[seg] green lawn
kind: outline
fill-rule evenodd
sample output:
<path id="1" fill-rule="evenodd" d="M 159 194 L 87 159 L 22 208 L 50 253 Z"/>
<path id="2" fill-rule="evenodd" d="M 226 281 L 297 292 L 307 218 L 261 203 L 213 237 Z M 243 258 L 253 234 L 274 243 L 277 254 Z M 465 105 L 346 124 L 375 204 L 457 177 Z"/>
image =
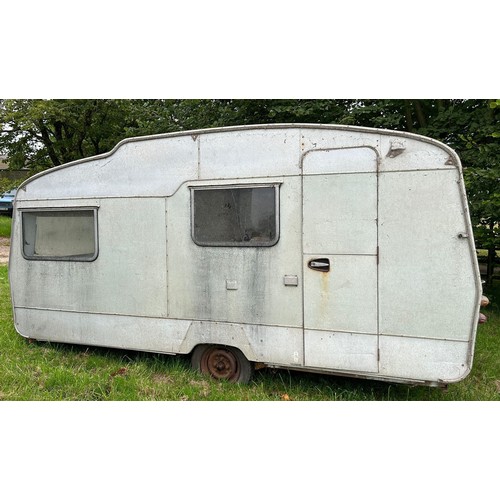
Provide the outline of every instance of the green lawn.
<path id="1" fill-rule="evenodd" d="M 3 215 L 1 216 L 0 217 L 0 237 L 10 237 L 11 233 L 11 225 L 12 219 L 9 217 Z"/>
<path id="2" fill-rule="evenodd" d="M 27 341 L 17 334 L 13 326 L 6 265 L 0 267 L 0 400 L 30 401 L 49 400 L 165 400 L 172 401 L 233 400 L 274 401 L 281 400 L 304 401 L 335 400 L 339 401 L 410 400 L 464 400 L 471 401 L 500 400 L 500 312 L 497 299 L 500 295 L 500 285 L 488 292 L 493 304 L 486 309 L 490 321 L 479 327 L 473 371 L 464 381 L 451 385 L 447 389 L 419 387 L 288 371 L 264 369 L 257 372 L 249 385 L 243 386 L 209 380 L 192 371 L 186 357 L 149 354 L 118 350 Z"/>

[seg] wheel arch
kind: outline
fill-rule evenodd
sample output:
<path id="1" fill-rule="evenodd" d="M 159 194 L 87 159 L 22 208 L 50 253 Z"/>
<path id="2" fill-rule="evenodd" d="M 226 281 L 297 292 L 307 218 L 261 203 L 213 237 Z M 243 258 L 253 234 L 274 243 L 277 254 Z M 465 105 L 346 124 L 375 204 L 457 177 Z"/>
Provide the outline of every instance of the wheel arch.
<path id="1" fill-rule="evenodd" d="M 189 327 L 180 347 L 179 353 L 192 355 L 195 348 L 200 345 L 217 345 L 236 348 L 250 361 L 256 362 L 258 357 L 255 352 L 252 346 L 246 330 L 245 326 L 234 323 L 228 323 L 204 321 L 193 321 Z"/>

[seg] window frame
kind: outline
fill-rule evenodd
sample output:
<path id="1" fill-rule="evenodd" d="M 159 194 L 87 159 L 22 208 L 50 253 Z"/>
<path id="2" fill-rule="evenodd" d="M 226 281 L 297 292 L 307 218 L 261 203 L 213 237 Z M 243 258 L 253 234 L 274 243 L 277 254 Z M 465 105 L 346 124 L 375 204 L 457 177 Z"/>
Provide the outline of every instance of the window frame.
<path id="1" fill-rule="evenodd" d="M 277 244 L 280 238 L 280 187 L 281 183 L 276 182 L 270 183 L 246 184 L 228 184 L 206 185 L 189 186 L 190 192 L 190 198 L 191 212 L 190 216 L 191 230 L 191 236 L 192 240 L 197 246 L 204 247 L 224 247 L 253 248 L 272 247 Z M 196 240 L 195 233 L 195 223 L 194 219 L 195 215 L 194 204 L 196 191 L 209 191 L 239 189 L 255 189 L 257 188 L 273 188 L 274 190 L 275 229 L 276 233 L 272 240 L 265 242 L 250 241 L 246 242 L 202 242 Z"/>
<path id="2" fill-rule="evenodd" d="M 75 262 L 93 262 L 98 258 L 99 252 L 98 229 L 98 207 L 94 206 L 71 206 L 67 207 L 46 207 L 20 208 L 19 210 L 21 217 L 21 252 L 24 259 L 34 261 L 52 261 Z M 92 212 L 94 221 L 94 240 L 95 244 L 94 253 L 88 257 L 76 256 L 64 256 L 60 257 L 54 256 L 34 256 L 26 255 L 24 250 L 25 242 L 25 229 L 24 214 L 56 213 L 61 212 L 67 213 L 70 212 Z"/>

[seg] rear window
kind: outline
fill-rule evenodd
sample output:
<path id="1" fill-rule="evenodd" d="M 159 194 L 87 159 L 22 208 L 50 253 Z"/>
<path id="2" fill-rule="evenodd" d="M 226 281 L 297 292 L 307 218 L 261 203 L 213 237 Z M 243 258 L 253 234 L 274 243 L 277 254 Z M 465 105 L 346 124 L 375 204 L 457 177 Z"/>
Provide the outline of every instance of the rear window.
<path id="1" fill-rule="evenodd" d="M 278 185 L 269 186 L 217 188 L 192 188 L 192 235 L 195 243 L 202 246 L 273 246 L 278 240 L 279 235 L 278 210 Z"/>
<path id="2" fill-rule="evenodd" d="M 90 261 L 94 260 L 97 256 L 97 209 L 73 209 L 71 210 L 45 210 L 22 211 L 23 251 L 24 257 L 28 259 Z"/>

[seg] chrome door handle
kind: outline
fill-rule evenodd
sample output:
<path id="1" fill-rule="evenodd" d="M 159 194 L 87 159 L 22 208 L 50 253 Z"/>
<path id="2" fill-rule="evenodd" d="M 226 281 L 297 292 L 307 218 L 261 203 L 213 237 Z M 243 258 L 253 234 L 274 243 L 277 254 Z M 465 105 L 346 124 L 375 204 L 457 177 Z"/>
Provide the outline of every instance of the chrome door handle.
<path id="1" fill-rule="evenodd" d="M 328 258 L 320 258 L 316 259 L 309 260 L 308 267 L 311 269 L 316 271 L 327 272 L 330 270 L 330 262 Z"/>

